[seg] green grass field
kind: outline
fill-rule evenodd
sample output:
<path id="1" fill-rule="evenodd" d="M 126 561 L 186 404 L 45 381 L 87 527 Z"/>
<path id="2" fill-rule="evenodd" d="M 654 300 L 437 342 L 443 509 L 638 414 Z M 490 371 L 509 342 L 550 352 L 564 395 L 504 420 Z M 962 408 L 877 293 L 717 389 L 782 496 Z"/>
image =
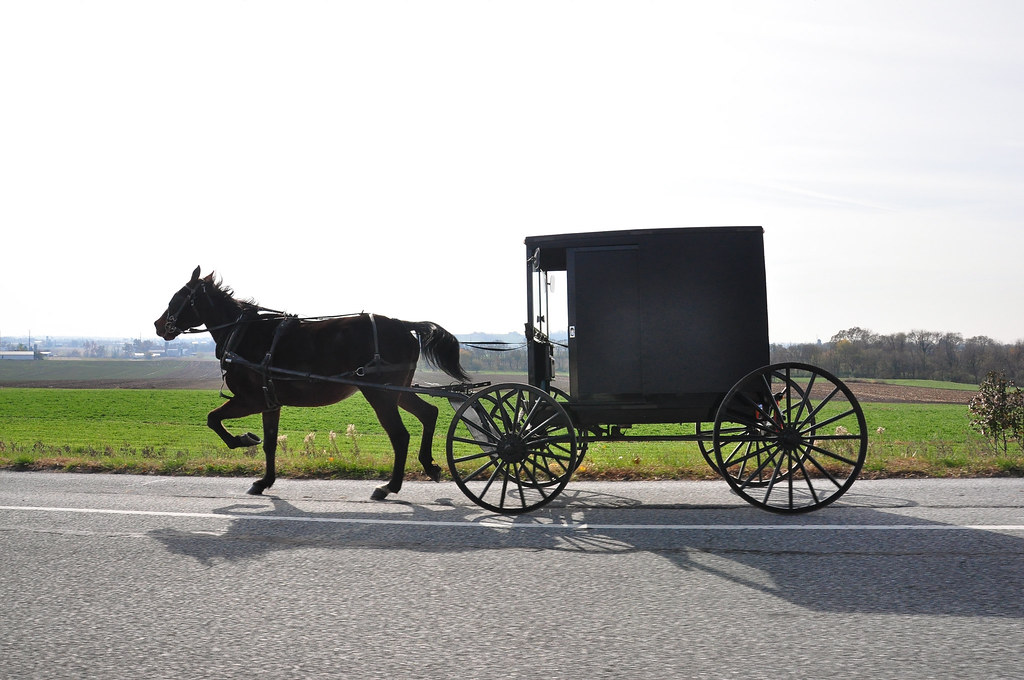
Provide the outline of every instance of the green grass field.
<path id="1" fill-rule="evenodd" d="M 0 387 L 0 467 L 11 469 L 46 469 L 164 474 L 262 475 L 263 455 L 259 448 L 229 450 L 205 424 L 206 413 L 223 401 L 213 390 L 26 389 Z M 963 476 L 1024 475 L 1024 454 L 1018 449 L 1004 455 L 995 453 L 980 436 L 970 431 L 966 406 L 867 403 L 863 406 L 870 436 L 868 455 L 862 476 Z M 283 408 L 277 468 L 284 477 L 383 478 L 391 468 L 390 445 L 368 404 L 358 395 L 337 405 L 313 409 Z M 693 442 L 599 442 L 591 444 L 577 477 L 603 479 L 698 479 L 715 477 Z M 434 458 L 443 468 L 448 427 L 453 411 L 446 401 L 437 399 L 441 415 L 434 441 Z M 226 423 L 233 432 L 262 432 L 258 415 Z M 661 434 L 692 433 L 692 426 L 652 426 Z M 415 442 L 419 436 L 419 424 L 406 414 L 406 420 Z M 413 454 L 407 469 L 411 479 L 421 472 Z"/>

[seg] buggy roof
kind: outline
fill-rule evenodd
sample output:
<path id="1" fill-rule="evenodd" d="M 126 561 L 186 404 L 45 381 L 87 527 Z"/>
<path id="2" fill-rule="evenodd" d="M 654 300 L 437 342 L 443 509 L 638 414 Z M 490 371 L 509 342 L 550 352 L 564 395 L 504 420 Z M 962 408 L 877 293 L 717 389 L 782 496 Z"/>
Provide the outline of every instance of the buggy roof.
<path id="1" fill-rule="evenodd" d="M 720 226 L 718 227 L 703 227 L 652 229 L 639 229 L 532 236 L 526 238 L 525 242 L 530 258 L 534 255 L 536 249 L 540 249 L 539 268 L 548 271 L 566 270 L 566 250 L 572 248 L 581 248 L 615 246 L 631 244 L 641 244 L 683 237 L 701 232 L 750 232 L 763 233 L 763 228 L 759 226 Z"/>

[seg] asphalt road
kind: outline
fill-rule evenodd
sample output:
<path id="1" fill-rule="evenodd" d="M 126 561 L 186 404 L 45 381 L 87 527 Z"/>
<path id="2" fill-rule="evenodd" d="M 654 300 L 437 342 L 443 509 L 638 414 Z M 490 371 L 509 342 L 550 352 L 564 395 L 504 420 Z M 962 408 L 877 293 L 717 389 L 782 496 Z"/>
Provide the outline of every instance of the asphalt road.
<path id="1" fill-rule="evenodd" d="M 778 516 L 748 506 L 731 494 L 724 482 L 572 483 L 552 507 L 513 519 L 478 511 L 452 484 L 408 484 L 395 501 L 369 502 L 373 482 L 279 481 L 270 497 L 245 496 L 250 480 L 0 472 L 0 678 L 394 677 L 399 678 L 1019 678 L 1024 657 L 1024 480 L 859 481 L 838 504 L 805 516 Z"/>

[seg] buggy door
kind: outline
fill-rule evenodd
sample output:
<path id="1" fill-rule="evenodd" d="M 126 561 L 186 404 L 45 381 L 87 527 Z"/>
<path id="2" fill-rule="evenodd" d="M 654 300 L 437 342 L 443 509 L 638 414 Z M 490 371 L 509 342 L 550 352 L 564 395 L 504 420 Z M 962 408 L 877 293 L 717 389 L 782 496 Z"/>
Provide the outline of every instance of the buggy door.
<path id="1" fill-rule="evenodd" d="M 586 282 L 586 285 L 570 285 L 568 290 L 569 342 L 571 392 L 575 399 L 584 401 L 620 399 L 642 395 L 644 382 L 641 353 L 641 301 L 638 275 L 639 251 L 636 245 L 621 246 L 572 248 L 568 250 L 566 264 L 569 281 Z"/>

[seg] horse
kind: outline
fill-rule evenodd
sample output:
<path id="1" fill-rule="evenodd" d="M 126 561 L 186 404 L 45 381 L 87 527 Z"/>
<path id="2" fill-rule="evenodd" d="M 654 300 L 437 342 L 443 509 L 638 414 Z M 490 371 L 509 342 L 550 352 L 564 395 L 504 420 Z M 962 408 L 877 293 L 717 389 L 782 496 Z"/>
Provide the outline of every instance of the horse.
<path id="1" fill-rule="evenodd" d="M 370 498 L 380 501 L 401 489 L 411 434 L 402 422 L 399 407 L 413 415 L 423 427 L 418 459 L 430 480 L 440 482 L 441 469 L 432 459 L 432 442 L 439 410 L 409 388 L 421 350 L 427 362 L 462 383 L 470 381 L 460 364 L 460 341 L 434 322 L 410 322 L 368 313 L 304 319 L 260 307 L 251 300 L 241 300 L 212 273 L 202 278 L 198 266 L 188 282 L 172 296 L 165 311 L 154 323 L 157 335 L 168 342 L 185 332 L 209 332 L 214 339 L 225 382 L 233 396 L 208 414 L 207 425 L 232 449 L 262 445 L 266 461 L 264 476 L 254 482 L 247 493 L 260 496 L 276 480 L 275 459 L 281 406 L 312 407 L 334 404 L 360 391 L 372 407 L 394 450 L 394 462 L 389 481 L 375 488 Z M 263 439 L 251 432 L 234 436 L 223 426 L 223 421 L 257 414 L 262 414 Z"/>

